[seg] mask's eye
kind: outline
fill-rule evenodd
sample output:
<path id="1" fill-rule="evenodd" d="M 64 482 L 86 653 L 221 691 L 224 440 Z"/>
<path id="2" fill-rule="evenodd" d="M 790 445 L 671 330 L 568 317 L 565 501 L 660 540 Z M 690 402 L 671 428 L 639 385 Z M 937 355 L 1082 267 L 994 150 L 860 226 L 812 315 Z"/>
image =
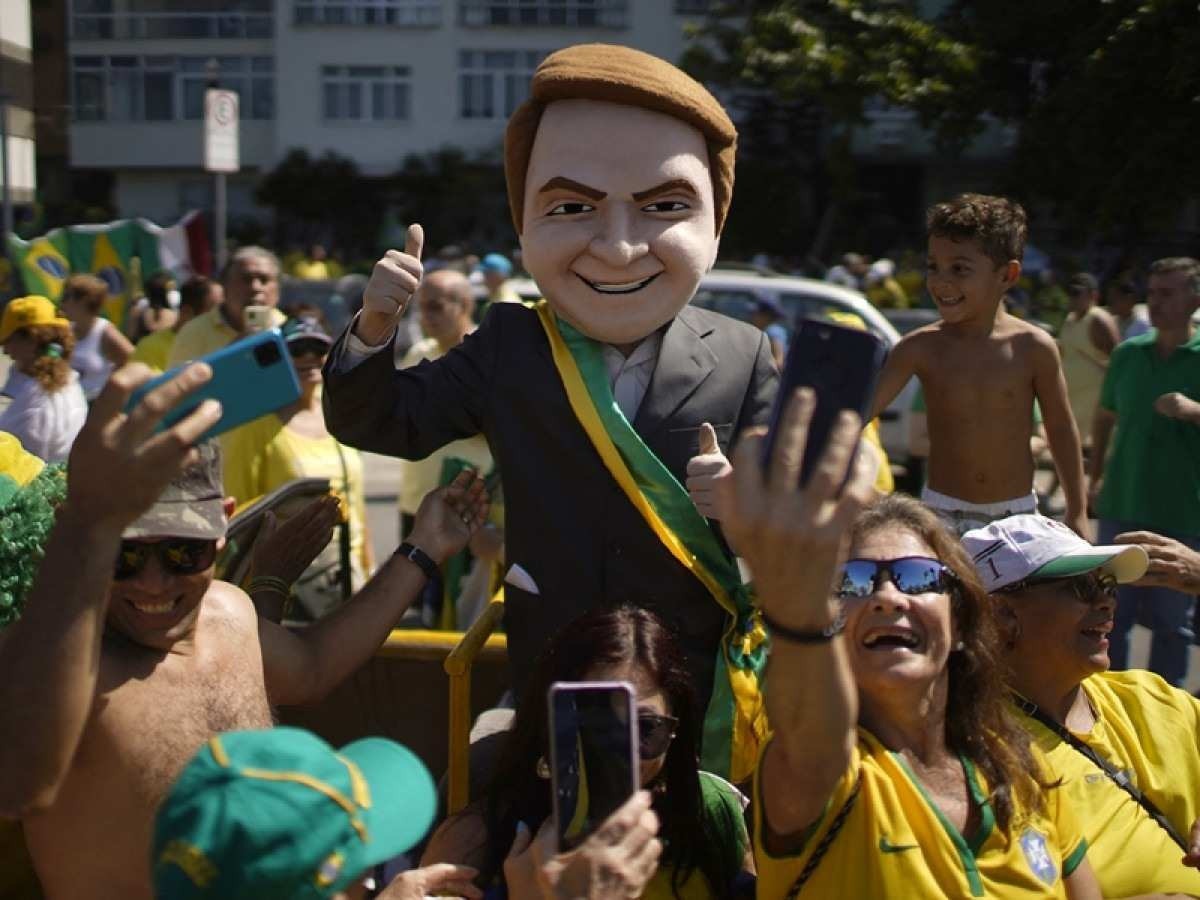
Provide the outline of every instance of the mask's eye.
<path id="1" fill-rule="evenodd" d="M 674 200 L 660 200 L 643 207 L 643 211 L 655 213 L 668 213 L 685 211 L 691 208 L 688 204 L 682 201 Z"/>
<path id="2" fill-rule="evenodd" d="M 592 211 L 596 208 L 585 203 L 574 201 L 568 201 L 555 206 L 546 214 L 552 216 L 573 215 L 577 215 Z"/>

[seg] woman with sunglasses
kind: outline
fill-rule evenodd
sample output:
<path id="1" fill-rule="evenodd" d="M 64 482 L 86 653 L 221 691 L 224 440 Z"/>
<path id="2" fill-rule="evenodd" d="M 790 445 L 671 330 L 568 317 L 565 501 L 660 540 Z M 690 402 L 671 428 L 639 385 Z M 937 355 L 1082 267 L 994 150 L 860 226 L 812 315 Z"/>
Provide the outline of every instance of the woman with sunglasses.
<path id="1" fill-rule="evenodd" d="M 567 627 L 541 658 L 521 702 L 488 791 L 462 813 L 447 820 L 436 832 L 421 863 L 452 862 L 473 866 L 481 871 L 480 885 L 495 888 L 494 896 L 503 896 L 504 864 L 521 825 L 535 833 L 551 815 L 547 691 L 555 681 L 629 681 L 636 689 L 641 785 L 653 795 L 653 809 L 661 823 L 662 858 L 642 897 L 685 900 L 735 897 L 735 884 L 750 880 L 742 873 L 751 871 L 739 793 L 727 783 L 698 769 L 697 754 L 701 717 L 677 641 L 653 613 L 630 606 L 592 611 Z"/>
<path id="2" fill-rule="evenodd" d="M 1044 752 L 1051 777 L 1060 781 L 1082 824 L 1099 884 L 1105 897 L 1200 895 L 1200 777 L 1200 701 L 1145 670 L 1109 672 L 1108 645 L 1116 608 L 1116 585 L 1141 579 L 1148 566 L 1147 552 L 1138 545 L 1092 546 L 1059 523 L 1037 516 L 1013 516 L 965 534 L 962 540 L 992 598 L 1000 619 L 1000 636 L 1014 707 L 1020 710 L 1019 720 Z"/>
<path id="3" fill-rule="evenodd" d="M 761 438 L 745 438 L 734 460 L 735 491 L 724 526 L 749 563 L 772 642 L 765 698 L 773 735 L 763 751 L 755 787 L 755 839 L 760 897 L 1052 897 L 1093 900 L 1100 896 L 1085 856 L 1086 843 L 1061 791 L 1049 788 L 1027 733 L 1016 724 L 1000 677 L 991 604 L 961 546 L 922 503 L 896 494 L 867 507 L 873 475 L 864 455 L 854 456 L 861 427 L 856 415 L 843 412 L 813 475 L 803 488 L 796 485 L 815 396 L 805 389 L 789 401 L 768 472 L 760 469 Z"/>
<path id="4" fill-rule="evenodd" d="M 333 341 L 320 323 L 318 309 L 298 307 L 281 328 L 300 382 L 301 396 L 296 403 L 230 432 L 221 442 L 225 454 L 224 487 L 240 506 L 297 478 L 328 478 L 334 494 L 342 500 L 343 514 L 348 516 L 351 589 L 356 592 L 373 570 L 367 527 L 363 464 L 359 452 L 338 442 L 326 429 L 321 400 L 322 369 Z M 293 587 L 298 606 L 294 617 L 319 618 L 344 599 L 338 579 L 341 548 L 334 539 Z"/>

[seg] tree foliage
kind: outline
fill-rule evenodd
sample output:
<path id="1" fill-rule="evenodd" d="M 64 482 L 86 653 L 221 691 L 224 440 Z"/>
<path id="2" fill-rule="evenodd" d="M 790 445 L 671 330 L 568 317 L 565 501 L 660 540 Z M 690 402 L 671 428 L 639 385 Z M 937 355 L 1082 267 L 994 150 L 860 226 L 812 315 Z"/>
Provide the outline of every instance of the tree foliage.
<path id="1" fill-rule="evenodd" d="M 941 4 L 877 0 L 775 0 L 724 5 L 698 31 L 685 63 L 701 78 L 727 85 L 765 89 L 788 101 L 806 97 L 821 104 L 833 125 L 851 126 L 863 121 L 866 108 L 879 100 L 914 111 L 946 152 L 959 153 L 984 129 L 988 117 L 1017 126 L 1018 141 L 1003 181 L 1016 194 L 1048 202 L 1067 225 L 1131 234 L 1169 226 L 1187 201 L 1200 192 L 1200 162 L 1192 148 L 1193 120 L 1200 106 L 1200 11 L 1195 0 L 1040 0 L 1035 4 L 1004 0 L 954 0 Z"/>

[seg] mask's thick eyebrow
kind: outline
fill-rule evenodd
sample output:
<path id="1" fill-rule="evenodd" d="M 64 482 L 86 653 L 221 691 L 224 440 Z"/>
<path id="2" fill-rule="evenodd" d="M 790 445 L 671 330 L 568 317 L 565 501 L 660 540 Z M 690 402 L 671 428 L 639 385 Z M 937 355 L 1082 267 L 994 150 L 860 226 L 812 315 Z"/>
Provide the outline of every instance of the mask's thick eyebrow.
<path id="1" fill-rule="evenodd" d="M 599 190 L 562 176 L 555 176 L 546 182 L 539 190 L 539 194 L 559 189 L 565 190 L 580 194 L 592 200 L 597 201 L 603 200 L 606 196 L 605 192 Z"/>
<path id="2" fill-rule="evenodd" d="M 633 193 L 632 197 L 635 202 L 642 202 L 655 196 L 672 191 L 682 191 L 696 198 L 697 192 L 692 183 L 685 179 L 673 179 L 643 191 Z"/>

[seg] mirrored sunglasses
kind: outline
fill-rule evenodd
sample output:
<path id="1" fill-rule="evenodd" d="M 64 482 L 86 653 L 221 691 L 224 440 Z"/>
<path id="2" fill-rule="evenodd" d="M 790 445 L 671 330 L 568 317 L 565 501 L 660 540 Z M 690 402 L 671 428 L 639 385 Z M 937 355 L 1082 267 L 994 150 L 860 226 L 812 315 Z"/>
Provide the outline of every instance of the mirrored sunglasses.
<path id="1" fill-rule="evenodd" d="M 880 589 L 885 575 L 899 592 L 909 595 L 916 595 L 933 592 L 944 593 L 958 580 L 953 571 L 936 559 L 916 556 L 885 560 L 850 559 L 843 565 L 841 581 L 836 593 L 839 598 L 866 598 Z"/>
<path id="2" fill-rule="evenodd" d="M 662 756 L 667 752 L 676 733 L 678 722 L 677 718 L 646 713 L 639 713 L 638 718 L 639 757 L 643 760 L 651 760 Z"/>
<path id="3" fill-rule="evenodd" d="M 157 556 L 160 564 L 167 572 L 178 575 L 191 575 L 205 570 L 214 564 L 216 555 L 217 541 L 208 539 L 194 539 L 172 538 L 159 541 L 142 541 L 130 540 L 122 541 L 115 563 L 114 578 L 120 580 L 133 577 L 142 571 L 151 555 Z"/>

